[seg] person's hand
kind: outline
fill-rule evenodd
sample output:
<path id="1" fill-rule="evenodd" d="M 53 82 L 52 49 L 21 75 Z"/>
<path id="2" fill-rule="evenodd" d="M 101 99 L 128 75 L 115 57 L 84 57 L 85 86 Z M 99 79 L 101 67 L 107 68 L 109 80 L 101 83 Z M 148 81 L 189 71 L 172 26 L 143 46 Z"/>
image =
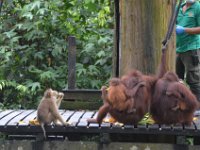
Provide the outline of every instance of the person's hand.
<path id="1" fill-rule="evenodd" d="M 181 35 L 181 34 L 185 33 L 185 28 L 181 26 L 177 25 L 176 28 L 176 33 L 177 35 Z"/>

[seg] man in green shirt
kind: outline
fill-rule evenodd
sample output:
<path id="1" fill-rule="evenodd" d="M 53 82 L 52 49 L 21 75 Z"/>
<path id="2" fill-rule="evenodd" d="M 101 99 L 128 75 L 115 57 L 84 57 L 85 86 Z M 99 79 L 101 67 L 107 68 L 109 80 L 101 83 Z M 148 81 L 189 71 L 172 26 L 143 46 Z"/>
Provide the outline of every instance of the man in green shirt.
<path id="1" fill-rule="evenodd" d="M 176 51 L 177 55 L 176 60 L 176 72 L 179 77 L 179 78 L 184 79 L 186 76 L 186 81 L 189 86 L 191 90 L 196 96 L 199 101 L 200 101 L 200 34 L 200 3 L 195 0 L 186 0 L 181 6 L 180 10 L 179 11 L 176 24 L 177 24 L 176 31 L 177 36 L 176 43 Z"/>

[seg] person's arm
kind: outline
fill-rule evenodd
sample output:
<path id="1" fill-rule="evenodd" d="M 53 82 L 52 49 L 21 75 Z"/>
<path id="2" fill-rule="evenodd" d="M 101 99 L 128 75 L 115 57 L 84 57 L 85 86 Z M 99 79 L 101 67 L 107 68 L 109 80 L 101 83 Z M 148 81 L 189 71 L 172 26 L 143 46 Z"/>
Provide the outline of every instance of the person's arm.
<path id="1" fill-rule="evenodd" d="M 193 28 L 183 28 L 185 29 L 185 33 L 192 34 L 200 34 L 200 27 L 195 27 Z"/>
<path id="2" fill-rule="evenodd" d="M 177 26 L 176 29 L 176 34 L 179 35 L 184 34 L 182 33 L 193 34 L 200 34 L 200 27 L 186 28 L 185 28 L 181 26 Z"/>

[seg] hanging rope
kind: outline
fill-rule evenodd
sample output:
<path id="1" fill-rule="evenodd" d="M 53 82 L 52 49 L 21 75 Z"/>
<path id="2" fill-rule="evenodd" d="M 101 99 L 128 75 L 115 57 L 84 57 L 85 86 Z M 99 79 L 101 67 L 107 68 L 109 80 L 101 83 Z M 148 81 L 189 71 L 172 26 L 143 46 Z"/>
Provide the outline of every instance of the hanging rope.
<path id="1" fill-rule="evenodd" d="M 173 7 L 172 15 L 171 16 L 169 25 L 168 30 L 166 34 L 165 38 L 162 43 L 163 44 L 162 51 L 165 51 L 168 44 L 168 40 L 169 40 L 172 34 L 175 23 L 178 15 L 178 13 L 180 9 L 181 5 L 183 1 L 184 0 L 180 0 L 178 5 L 176 9 L 176 0 L 175 1 L 175 3 Z"/>

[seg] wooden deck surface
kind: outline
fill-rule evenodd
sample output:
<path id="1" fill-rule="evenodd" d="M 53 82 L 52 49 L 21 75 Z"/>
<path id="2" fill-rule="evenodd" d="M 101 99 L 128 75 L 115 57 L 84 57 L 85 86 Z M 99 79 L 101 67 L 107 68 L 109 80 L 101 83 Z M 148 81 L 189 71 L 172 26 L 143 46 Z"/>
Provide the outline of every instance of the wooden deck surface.
<path id="1" fill-rule="evenodd" d="M 98 112 L 94 111 L 85 111 L 87 110 L 79 111 L 59 110 L 63 118 L 71 124 L 68 126 L 58 126 L 53 124 L 46 126 L 46 130 L 48 134 L 59 135 L 64 135 L 70 133 L 114 133 L 137 134 L 155 134 L 172 135 L 195 136 L 200 136 L 200 121 L 198 118 L 191 126 L 179 125 L 181 126 L 165 125 L 157 125 L 159 124 L 147 125 L 149 124 L 135 126 L 131 125 L 125 125 L 121 126 L 110 123 L 106 123 L 98 124 L 94 123 L 90 124 L 87 121 L 88 118 L 92 118 L 97 116 Z M 36 135 L 42 133 L 41 127 L 37 125 L 32 125 L 28 122 L 36 118 L 36 110 L 6 110 L 4 111 L 0 111 L 0 132 L 12 135 L 24 134 L 27 135 Z"/>

